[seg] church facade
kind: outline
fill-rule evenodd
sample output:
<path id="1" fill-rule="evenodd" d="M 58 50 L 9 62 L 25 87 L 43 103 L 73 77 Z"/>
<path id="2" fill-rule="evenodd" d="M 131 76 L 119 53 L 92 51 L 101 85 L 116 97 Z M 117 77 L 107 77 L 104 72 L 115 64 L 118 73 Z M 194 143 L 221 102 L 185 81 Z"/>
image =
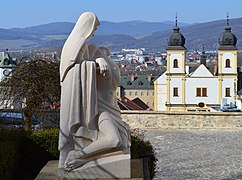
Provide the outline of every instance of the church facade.
<path id="1" fill-rule="evenodd" d="M 189 67 L 186 66 L 185 61 L 186 48 L 185 47 L 185 37 L 178 31 L 180 30 L 176 21 L 176 26 L 174 27 L 173 32 L 168 39 L 167 56 L 167 71 L 154 81 L 154 111 L 212 111 L 219 107 L 223 104 L 231 107 L 235 105 L 237 93 L 237 50 L 236 46 L 237 40 L 236 36 L 231 32 L 231 28 L 229 25 L 229 20 L 227 20 L 227 25 L 219 40 L 218 57 L 218 66 L 217 73 L 212 73 L 206 66 L 206 59 L 204 50 L 201 60 L 201 63 L 195 71 L 189 73 Z"/>

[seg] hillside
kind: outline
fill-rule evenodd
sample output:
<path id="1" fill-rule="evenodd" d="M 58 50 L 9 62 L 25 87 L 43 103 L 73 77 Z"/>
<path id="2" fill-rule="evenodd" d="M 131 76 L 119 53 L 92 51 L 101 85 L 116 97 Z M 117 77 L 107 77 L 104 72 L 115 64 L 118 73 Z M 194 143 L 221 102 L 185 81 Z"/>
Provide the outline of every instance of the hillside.
<path id="1" fill-rule="evenodd" d="M 167 46 L 167 39 L 172 32 L 173 24 L 172 22 L 155 22 L 133 21 L 121 22 L 117 23 L 105 21 L 101 21 L 95 36 L 92 39 L 90 43 L 94 43 L 101 46 L 105 46 L 114 51 L 118 51 L 124 48 L 138 48 L 142 47 L 152 51 L 164 51 Z M 66 38 L 67 38 L 75 23 L 63 22 L 58 22 L 56 23 L 52 23 L 36 26 L 25 28 L 0 29 L 0 49 L 29 49 L 47 47 L 62 47 Z M 185 45 L 188 50 L 201 50 L 203 43 L 206 50 L 216 50 L 218 46 L 218 38 L 224 30 L 226 24 L 226 20 L 219 20 L 217 21 L 190 25 L 183 23 L 178 24 L 182 32 L 186 39 L 186 43 Z M 237 47 L 242 50 L 242 18 L 235 19 L 231 19 L 230 22 L 232 28 L 232 32 L 237 36 L 238 40 Z"/>
<path id="2" fill-rule="evenodd" d="M 216 50 L 218 47 L 218 40 L 221 35 L 224 31 L 225 26 L 227 21 L 223 20 L 218 20 L 220 21 L 215 21 L 211 22 L 192 25 L 188 27 L 182 27 L 180 28 L 180 32 L 184 35 L 186 39 L 186 43 L 185 45 L 188 50 L 201 50 L 204 43 L 205 49 L 210 50 Z M 150 36 L 148 36 L 139 41 L 138 44 L 143 43 L 144 47 L 146 47 L 154 50 L 161 49 L 165 49 L 167 46 L 167 40 L 172 31 L 173 30 L 168 30 L 170 31 L 163 31 L 154 33 Z M 237 47 L 242 50 L 242 18 L 237 18 L 239 19 L 234 19 L 230 20 L 230 24 L 232 29 L 232 31 L 236 36 L 238 40 L 237 43 Z"/>

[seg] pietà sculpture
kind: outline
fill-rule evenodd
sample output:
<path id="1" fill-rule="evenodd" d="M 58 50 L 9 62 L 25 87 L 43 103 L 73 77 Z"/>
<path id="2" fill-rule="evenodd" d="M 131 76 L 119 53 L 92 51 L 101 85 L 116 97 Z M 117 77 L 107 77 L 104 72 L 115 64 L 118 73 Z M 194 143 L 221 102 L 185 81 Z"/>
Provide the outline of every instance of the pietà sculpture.
<path id="1" fill-rule="evenodd" d="M 63 168 L 65 171 L 70 172 L 82 167 L 90 162 L 94 161 L 104 157 L 114 157 L 119 154 L 130 154 L 130 133 L 128 125 L 122 121 L 116 97 L 116 89 L 120 81 L 120 72 L 118 67 L 113 63 L 109 57 L 110 51 L 106 48 L 87 44 L 99 26 L 99 21 L 95 14 L 91 12 L 84 12 L 79 18 L 71 33 L 65 43 L 62 50 L 60 68 L 61 94 L 60 123 L 59 146 L 60 153 L 59 164 L 59 168 Z"/>

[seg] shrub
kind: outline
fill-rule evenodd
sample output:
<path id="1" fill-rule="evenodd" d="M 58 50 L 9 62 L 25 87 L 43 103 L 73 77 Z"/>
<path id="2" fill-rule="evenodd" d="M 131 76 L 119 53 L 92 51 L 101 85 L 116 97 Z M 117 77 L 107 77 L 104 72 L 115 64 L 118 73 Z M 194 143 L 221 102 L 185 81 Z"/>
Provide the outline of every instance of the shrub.
<path id="1" fill-rule="evenodd" d="M 48 129 L 44 130 L 35 131 L 30 135 L 30 139 L 46 151 L 50 154 L 56 159 L 58 159 L 59 156 L 58 145 L 59 130 L 57 129 Z"/>
<path id="2" fill-rule="evenodd" d="M 21 129 L 6 130 L 8 129 L 0 129 L 0 176 L 2 180 L 15 179 L 34 179 L 38 174 L 42 167 L 51 159 L 55 159 L 55 157 L 50 153 L 36 143 L 33 134 L 38 132 L 31 133 L 25 131 Z"/>
<path id="3" fill-rule="evenodd" d="M 144 136 L 144 132 L 140 132 L 138 129 L 134 129 L 131 136 L 131 158 L 133 159 L 142 158 L 144 162 L 144 163 L 148 165 L 149 175 L 152 180 L 155 174 L 156 163 L 157 159 L 155 158 L 154 151 L 153 147 L 149 141 L 145 140 Z"/>
<path id="4" fill-rule="evenodd" d="M 38 174 L 42 168 L 49 160 L 54 159 L 58 159 L 59 155 L 58 146 L 59 129 L 52 129 L 40 130 L 31 132 L 27 132 L 20 129 L 16 130 L 10 130 L 0 129 L 0 176 L 2 180 L 15 179 L 34 179 Z M 155 160 L 153 148 L 149 142 L 144 140 L 142 132 L 141 134 L 133 133 L 131 137 L 131 159 L 142 158 L 149 158 L 149 164 L 148 162 L 151 178 L 154 174 Z"/>
<path id="5" fill-rule="evenodd" d="M 21 143 L 27 136 L 26 132 L 25 132 L 21 130 L 15 130 L 1 129 L 0 132 L 0 177 L 3 179 L 13 179 L 14 170 L 17 164 L 16 163 L 17 156 L 18 152 L 18 149 Z"/>

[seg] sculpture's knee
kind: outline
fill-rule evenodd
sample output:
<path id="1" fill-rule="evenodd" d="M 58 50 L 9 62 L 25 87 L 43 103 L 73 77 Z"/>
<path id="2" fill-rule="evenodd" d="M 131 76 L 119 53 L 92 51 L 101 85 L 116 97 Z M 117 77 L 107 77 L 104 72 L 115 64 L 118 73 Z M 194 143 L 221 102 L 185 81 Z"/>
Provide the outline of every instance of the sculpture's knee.
<path id="1" fill-rule="evenodd" d="M 116 148 L 120 147 L 122 143 L 120 138 L 117 136 L 114 136 L 110 137 L 107 139 L 108 143 L 111 148 Z"/>
<path id="2" fill-rule="evenodd" d="M 100 114 L 99 119 L 99 129 L 103 137 L 101 138 L 105 138 L 105 143 L 107 143 L 107 146 L 111 148 L 119 148 L 121 146 L 122 142 L 120 135 L 120 133 L 118 129 L 112 119 L 109 113 L 108 112 L 104 112 Z"/>
<path id="3" fill-rule="evenodd" d="M 98 120 L 98 124 L 100 124 L 105 120 L 110 120 L 111 122 L 111 118 L 109 113 L 107 112 L 102 112 L 99 116 Z"/>

